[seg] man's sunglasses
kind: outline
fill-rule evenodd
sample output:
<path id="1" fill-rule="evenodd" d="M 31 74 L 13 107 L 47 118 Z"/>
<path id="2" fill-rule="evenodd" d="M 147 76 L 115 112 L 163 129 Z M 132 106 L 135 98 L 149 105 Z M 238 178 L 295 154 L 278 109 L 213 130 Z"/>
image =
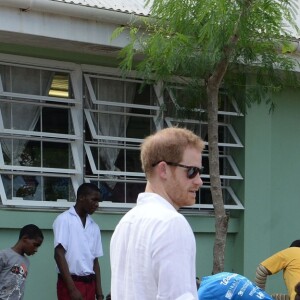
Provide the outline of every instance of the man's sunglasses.
<path id="1" fill-rule="evenodd" d="M 187 169 L 187 176 L 189 179 L 193 179 L 197 174 L 201 175 L 203 173 L 204 167 L 199 168 L 194 166 L 189 166 L 177 163 L 165 161 L 166 164 L 169 165 L 173 166 L 180 167 Z M 160 163 L 161 161 L 158 162 L 153 164 L 152 163 L 152 168 L 153 167 Z"/>

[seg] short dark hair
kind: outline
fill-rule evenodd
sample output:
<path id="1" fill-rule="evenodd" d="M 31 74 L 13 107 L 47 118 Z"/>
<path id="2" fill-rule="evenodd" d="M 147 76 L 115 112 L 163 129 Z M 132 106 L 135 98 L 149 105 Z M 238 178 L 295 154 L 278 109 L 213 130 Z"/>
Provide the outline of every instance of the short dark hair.
<path id="1" fill-rule="evenodd" d="M 300 240 L 296 240 L 292 242 L 290 246 L 291 247 L 300 247 Z"/>
<path id="2" fill-rule="evenodd" d="M 77 198 L 81 197 L 80 196 L 88 194 L 92 192 L 99 192 L 100 194 L 100 190 L 95 184 L 89 183 L 84 183 L 80 185 L 77 191 Z"/>
<path id="3" fill-rule="evenodd" d="M 41 229 L 37 226 L 33 224 L 27 224 L 29 225 L 25 225 L 20 231 L 19 237 L 19 241 L 22 237 L 26 236 L 30 239 L 34 239 L 39 238 L 44 239 L 43 233 L 42 233 Z"/>

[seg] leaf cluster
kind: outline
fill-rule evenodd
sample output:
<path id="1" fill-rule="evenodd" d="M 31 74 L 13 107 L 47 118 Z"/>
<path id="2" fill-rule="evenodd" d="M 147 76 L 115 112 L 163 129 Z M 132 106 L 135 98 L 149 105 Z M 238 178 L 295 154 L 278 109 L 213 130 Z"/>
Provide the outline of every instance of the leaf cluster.
<path id="1" fill-rule="evenodd" d="M 293 39 L 293 34 L 289 29 L 294 32 L 299 31 L 295 22 L 295 14 L 297 2 L 292 0 L 154 0 L 151 4 L 151 18 L 142 26 L 137 26 L 133 23 L 129 26 L 130 42 L 119 54 L 122 60 L 121 67 L 125 72 L 134 68 L 147 80 L 171 80 L 175 75 L 184 78 L 190 78 L 189 82 L 193 89 L 203 89 L 203 80 L 207 81 L 222 61 L 228 60 L 227 72 L 224 78 L 224 85 L 238 92 L 245 88 L 246 77 L 250 74 L 256 78 L 254 91 L 258 89 L 263 93 L 270 90 L 278 91 L 287 81 L 291 80 L 291 71 L 297 62 L 293 58 L 282 51 L 283 48 L 288 49 Z"/>

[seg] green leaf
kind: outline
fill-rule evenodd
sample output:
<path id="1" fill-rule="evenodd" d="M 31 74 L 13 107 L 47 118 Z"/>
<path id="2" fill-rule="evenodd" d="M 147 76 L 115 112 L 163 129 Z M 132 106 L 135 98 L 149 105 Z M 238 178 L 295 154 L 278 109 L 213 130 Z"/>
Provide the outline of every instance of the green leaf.
<path id="1" fill-rule="evenodd" d="M 111 36 L 111 41 L 115 39 L 120 36 L 120 34 L 124 31 L 125 27 L 123 26 L 121 27 L 117 27 L 113 32 Z"/>

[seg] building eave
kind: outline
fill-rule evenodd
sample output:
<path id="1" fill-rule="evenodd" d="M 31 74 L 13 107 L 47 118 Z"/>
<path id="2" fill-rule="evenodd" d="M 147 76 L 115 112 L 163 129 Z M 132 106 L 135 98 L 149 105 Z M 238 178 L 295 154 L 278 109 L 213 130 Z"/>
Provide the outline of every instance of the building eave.
<path id="1" fill-rule="evenodd" d="M 33 11 L 66 16 L 71 17 L 97 21 L 119 25 L 124 25 L 128 24 L 132 22 L 141 22 L 146 16 L 133 13 L 117 11 L 111 9 L 99 8 L 87 6 L 71 4 L 69 3 L 50 0 L 0 0 L 0 6 L 4 7 L 8 7 L 20 9 L 20 11 Z"/>

